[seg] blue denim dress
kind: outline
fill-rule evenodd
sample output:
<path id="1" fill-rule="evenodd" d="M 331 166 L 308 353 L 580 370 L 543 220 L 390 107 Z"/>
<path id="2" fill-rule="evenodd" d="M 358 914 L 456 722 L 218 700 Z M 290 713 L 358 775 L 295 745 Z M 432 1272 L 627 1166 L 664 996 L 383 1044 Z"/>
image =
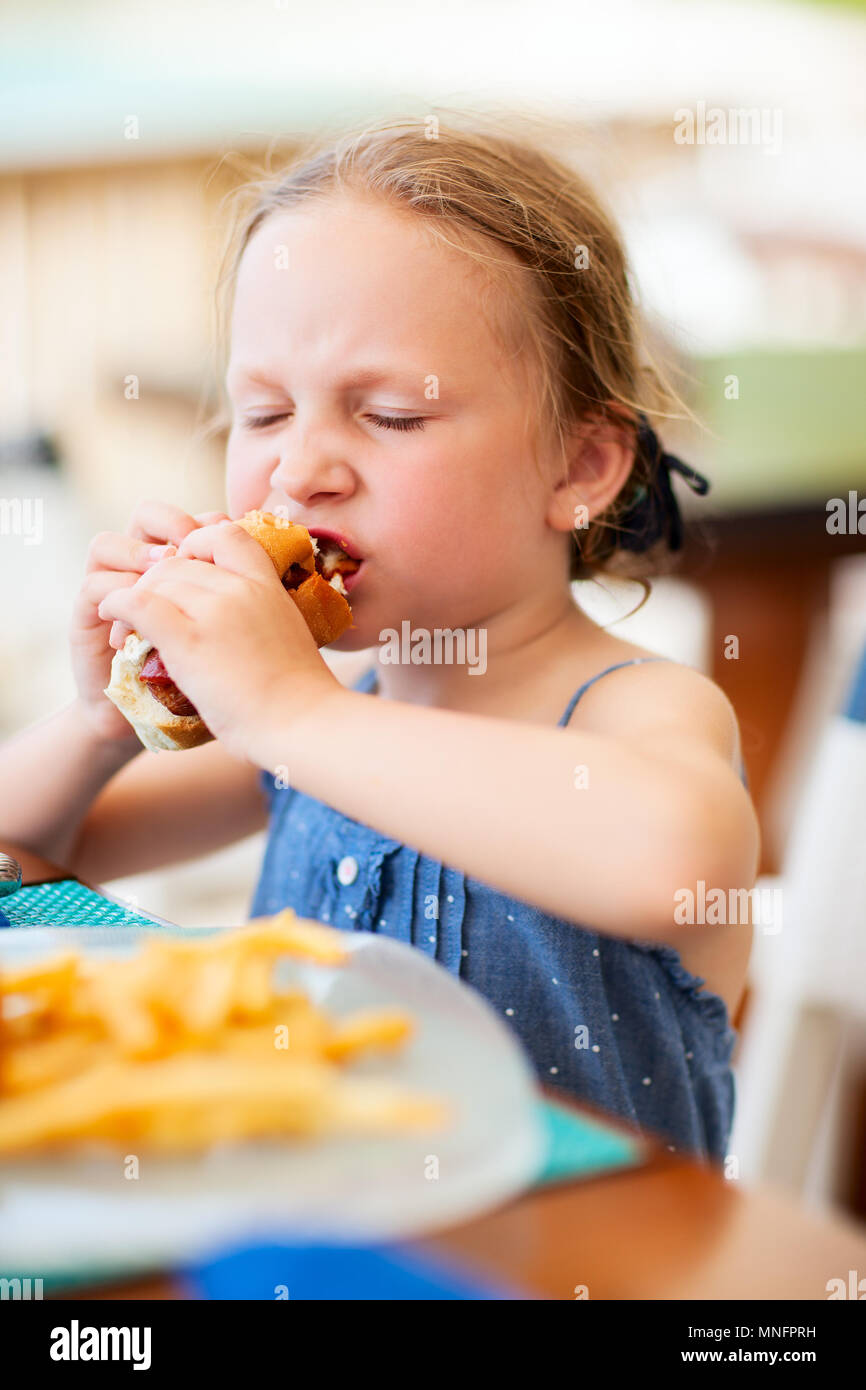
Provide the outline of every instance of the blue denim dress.
<path id="1" fill-rule="evenodd" d="M 685 968 L 673 947 L 601 934 L 555 917 L 429 857 L 290 787 L 276 787 L 273 774 L 263 769 L 260 779 L 271 809 L 262 870 L 249 913 L 255 918 L 290 906 L 299 914 L 349 930 L 378 932 L 411 944 L 480 991 L 522 1040 L 541 1081 L 665 1138 L 669 1148 L 718 1161 L 724 1159 L 733 1119 L 735 1088 L 730 1061 L 735 1039 L 724 1000 Z M 656 657 L 616 663 L 578 688 L 557 725 L 564 728 L 583 692 L 609 672 Z M 353 688 L 369 694 L 376 684 L 376 669 L 368 670 Z"/>

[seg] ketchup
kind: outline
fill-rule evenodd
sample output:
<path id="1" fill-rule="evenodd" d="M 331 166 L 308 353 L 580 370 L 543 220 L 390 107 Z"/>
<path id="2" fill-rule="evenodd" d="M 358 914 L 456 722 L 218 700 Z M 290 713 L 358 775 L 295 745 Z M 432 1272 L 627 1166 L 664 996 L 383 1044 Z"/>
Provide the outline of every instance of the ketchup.
<path id="1" fill-rule="evenodd" d="M 179 689 L 168 673 L 157 650 L 153 648 L 146 658 L 139 673 L 140 680 L 147 685 L 154 697 L 173 714 L 179 716 L 198 716 L 198 711 L 192 703 Z"/>

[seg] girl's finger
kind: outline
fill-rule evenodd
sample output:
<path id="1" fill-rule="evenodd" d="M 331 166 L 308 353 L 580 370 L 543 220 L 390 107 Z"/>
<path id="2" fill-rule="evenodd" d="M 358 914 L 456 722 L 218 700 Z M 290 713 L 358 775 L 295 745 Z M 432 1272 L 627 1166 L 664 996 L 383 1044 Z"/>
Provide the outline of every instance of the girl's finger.
<path id="1" fill-rule="evenodd" d="M 143 576 L 133 572 L 98 571 L 87 575 L 79 591 L 73 610 L 73 615 L 76 625 L 81 628 L 94 628 L 99 626 L 102 621 L 97 610 L 99 604 L 106 594 L 116 589 L 134 586 Z"/>
<path id="2" fill-rule="evenodd" d="M 157 597 L 160 601 L 169 603 L 189 620 L 199 625 L 213 621 L 214 603 L 219 596 L 212 588 L 174 575 L 170 580 L 164 580 L 160 585 L 148 587 L 144 592 Z M 114 595 L 109 595 L 106 606 L 113 601 Z M 138 585 L 136 592 L 142 591 L 142 586 Z"/>
<path id="3" fill-rule="evenodd" d="M 129 536 L 154 543 L 170 542 L 179 545 L 188 534 L 196 529 L 198 524 L 195 518 L 178 507 L 160 500 L 145 500 L 136 507 L 128 528 Z"/>
<path id="4" fill-rule="evenodd" d="M 109 636 L 109 644 L 114 648 L 118 649 L 122 648 L 128 636 L 132 633 L 133 629 L 119 621 L 115 620 L 112 624 Z"/>
<path id="5" fill-rule="evenodd" d="M 183 642 L 189 637 L 190 621 L 170 599 L 145 588 L 138 584 L 128 589 L 114 589 L 101 601 L 98 610 L 102 619 L 117 618 L 129 624 L 142 635 L 159 644 L 165 640 Z"/>
<path id="6" fill-rule="evenodd" d="M 138 577 L 136 583 L 138 588 L 159 589 L 169 592 L 175 584 L 184 582 L 194 584 L 211 592 L 229 595 L 236 595 L 238 582 L 237 575 L 212 563 L 179 553 L 155 565 L 144 574 Z"/>
<path id="7" fill-rule="evenodd" d="M 121 533 L 103 532 L 94 537 L 88 549 L 85 573 L 89 574 L 98 571 L 135 571 L 142 572 L 155 562 L 152 553 L 153 541 L 139 540 Z M 158 548 L 163 554 L 173 553 L 175 548 L 163 545 Z"/>
<path id="8" fill-rule="evenodd" d="M 214 611 L 213 604 L 219 596 L 212 587 L 177 577 L 173 577 L 158 588 L 148 591 L 156 594 L 159 598 L 169 602 L 190 620 L 198 624 L 206 623 L 212 620 Z"/>
<path id="9" fill-rule="evenodd" d="M 238 525 L 224 522 L 204 527 L 186 537 L 178 552 L 178 558 L 196 559 L 209 562 L 226 570 L 249 577 L 270 581 L 277 577 L 275 568 L 264 548 Z"/>

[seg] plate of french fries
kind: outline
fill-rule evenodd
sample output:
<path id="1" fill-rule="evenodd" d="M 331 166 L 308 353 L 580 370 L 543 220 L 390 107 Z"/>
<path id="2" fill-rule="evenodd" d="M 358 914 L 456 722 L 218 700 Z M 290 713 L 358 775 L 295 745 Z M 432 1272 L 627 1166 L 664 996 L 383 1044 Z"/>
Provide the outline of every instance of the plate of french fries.
<path id="1" fill-rule="evenodd" d="M 482 997 L 409 946 L 369 933 L 343 932 L 285 911 L 232 929 L 99 928 L 17 929 L 0 933 L 0 1274 L 54 1277 L 93 1269 L 101 1275 L 181 1264 L 225 1239 L 259 1236 L 342 1241 L 404 1238 L 468 1219 L 520 1192 L 537 1174 L 544 1156 L 534 1077 L 520 1046 Z"/>

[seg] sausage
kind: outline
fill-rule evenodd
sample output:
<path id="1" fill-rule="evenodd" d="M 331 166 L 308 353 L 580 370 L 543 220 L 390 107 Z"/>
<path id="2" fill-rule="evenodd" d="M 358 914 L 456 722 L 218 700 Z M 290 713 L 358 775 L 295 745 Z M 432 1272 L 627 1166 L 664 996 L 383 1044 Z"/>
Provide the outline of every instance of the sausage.
<path id="1" fill-rule="evenodd" d="M 173 714 L 179 716 L 198 716 L 198 711 L 189 699 L 183 694 L 169 675 L 157 650 L 153 649 L 147 656 L 139 673 L 139 679 L 148 686 L 151 694 Z"/>

